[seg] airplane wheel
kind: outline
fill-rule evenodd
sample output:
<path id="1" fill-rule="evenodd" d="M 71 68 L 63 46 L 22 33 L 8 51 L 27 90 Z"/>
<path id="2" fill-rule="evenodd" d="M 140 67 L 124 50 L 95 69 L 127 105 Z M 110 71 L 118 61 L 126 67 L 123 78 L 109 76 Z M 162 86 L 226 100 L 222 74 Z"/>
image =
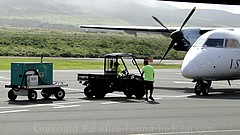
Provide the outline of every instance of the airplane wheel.
<path id="1" fill-rule="evenodd" d="M 197 82 L 194 89 L 195 94 L 199 96 L 200 95 L 201 95 L 203 84 L 203 82 L 199 81 L 197 81 Z"/>
<path id="2" fill-rule="evenodd" d="M 56 99 L 58 100 L 62 100 L 65 96 L 65 91 L 64 90 L 60 88 L 61 89 L 56 90 L 55 95 Z"/>
<path id="3" fill-rule="evenodd" d="M 206 94 L 207 96 L 210 90 L 211 82 L 212 81 L 207 81 L 207 83 L 203 83 L 202 94 L 206 96 Z"/>
<path id="4" fill-rule="evenodd" d="M 209 91 L 210 88 L 207 86 L 203 86 L 202 93 L 204 96 L 208 95 Z"/>
<path id="5" fill-rule="evenodd" d="M 30 90 L 28 93 L 28 97 L 29 101 L 35 101 L 37 98 L 37 92 L 33 90 Z"/>
<path id="6" fill-rule="evenodd" d="M 13 89 L 9 90 L 8 94 L 8 98 L 12 101 L 16 100 L 17 96 L 17 95 L 14 94 Z"/>

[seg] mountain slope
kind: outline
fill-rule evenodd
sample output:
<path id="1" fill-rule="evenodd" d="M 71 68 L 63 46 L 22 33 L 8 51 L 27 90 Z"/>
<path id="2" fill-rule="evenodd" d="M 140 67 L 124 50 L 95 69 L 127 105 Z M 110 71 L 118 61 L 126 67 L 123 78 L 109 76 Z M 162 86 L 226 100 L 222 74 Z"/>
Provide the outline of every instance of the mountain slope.
<path id="1" fill-rule="evenodd" d="M 0 8 L 0 26 L 22 27 L 33 28 L 63 29 L 78 29 L 78 25 L 83 24 L 127 25 L 132 25 L 159 26 L 151 17 L 152 15 L 156 16 L 167 26 L 180 26 L 190 11 L 188 10 L 178 9 L 172 6 L 161 2 L 141 0 L 111 0 L 111 2 L 108 0 L 70 0 L 72 1 L 66 0 L 0 0 L 1 7 Z M 212 10 L 198 10 L 198 8 L 186 26 L 215 27 L 240 27 L 240 15 L 230 13 L 222 11 Z"/>

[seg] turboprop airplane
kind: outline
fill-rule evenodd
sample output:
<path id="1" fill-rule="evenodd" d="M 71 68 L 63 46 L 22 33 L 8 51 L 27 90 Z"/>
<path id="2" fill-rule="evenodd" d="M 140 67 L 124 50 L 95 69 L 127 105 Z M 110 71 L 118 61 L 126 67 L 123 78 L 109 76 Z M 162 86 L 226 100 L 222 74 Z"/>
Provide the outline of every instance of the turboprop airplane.
<path id="1" fill-rule="evenodd" d="M 202 94 L 207 95 L 209 91 L 212 81 L 228 80 L 230 86 L 230 80 L 240 79 L 240 30 L 225 30 L 214 30 L 207 32 L 199 37 L 197 41 L 195 42 L 186 54 L 182 63 L 181 72 L 183 76 L 189 79 L 193 79 L 196 84 L 194 90 L 195 94 L 198 95 Z"/>
<path id="2" fill-rule="evenodd" d="M 145 27 L 137 26 L 139 27 L 129 26 L 111 26 L 89 25 L 81 25 L 80 28 L 106 29 L 111 30 L 123 30 L 128 33 L 134 33 L 138 31 L 145 32 L 155 32 L 163 33 L 163 35 L 170 35 L 172 40 L 169 46 L 161 60 L 162 61 L 167 54 L 172 48 L 178 51 L 185 51 L 187 52 L 182 64 L 181 71 L 182 75 L 187 78 L 193 80 L 196 84 L 194 89 L 195 95 L 208 95 L 212 81 L 227 80 L 230 86 L 230 80 L 240 79 L 240 30 L 232 28 L 225 29 L 221 28 L 183 28 L 193 14 L 196 8 L 194 7 L 184 21 L 180 28 L 181 29 L 173 28 L 169 28 L 164 25 L 160 20 L 153 16 L 153 19 L 159 23 L 163 27 Z"/>

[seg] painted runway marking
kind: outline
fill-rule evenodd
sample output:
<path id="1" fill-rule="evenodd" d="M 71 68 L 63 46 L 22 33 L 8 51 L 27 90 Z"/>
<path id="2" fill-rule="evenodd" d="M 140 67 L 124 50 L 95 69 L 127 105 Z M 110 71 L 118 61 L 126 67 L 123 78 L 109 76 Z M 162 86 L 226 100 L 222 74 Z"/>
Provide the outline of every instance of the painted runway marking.
<path id="1" fill-rule="evenodd" d="M 216 83 L 212 84 L 212 88 L 217 87 L 223 87 L 230 88 L 232 87 L 228 85 L 227 83 L 223 82 L 214 82 Z M 189 81 L 190 82 L 178 81 L 173 81 L 174 83 L 179 84 L 190 84 L 194 85 L 197 83 L 193 82 Z M 232 86 L 234 85 L 235 86 L 239 86 L 236 84 L 232 84 Z"/>
<path id="2" fill-rule="evenodd" d="M 115 104 L 119 103 L 120 102 L 116 102 L 112 101 L 114 102 L 107 102 L 101 103 L 102 105 Z"/>
<path id="3" fill-rule="evenodd" d="M 125 95 L 121 94 L 108 93 L 107 96 L 112 96 L 123 97 L 127 97 Z"/>
<path id="4" fill-rule="evenodd" d="M 196 94 L 190 94 L 188 95 L 164 95 L 154 96 L 156 100 L 158 97 L 159 99 L 168 98 L 179 98 L 191 96 Z"/>
<path id="5" fill-rule="evenodd" d="M 43 104 L 28 105 L 24 106 L 18 106 L 4 107 L 0 107 L 0 109 L 7 109 L 22 108 L 27 108 L 42 107 L 52 106 L 56 107 L 57 105 L 57 107 L 66 105 L 71 104 L 85 103 L 92 102 L 90 101 L 77 101 L 75 102 L 71 102 L 57 103 Z"/>
<path id="6" fill-rule="evenodd" d="M 84 91 L 80 89 L 68 88 L 64 88 L 64 90 L 66 90 L 77 91 L 81 92 Z"/>
<path id="7" fill-rule="evenodd" d="M 163 98 L 159 97 L 154 97 L 154 100 L 164 99 Z"/>
<path id="8" fill-rule="evenodd" d="M 10 80 L 10 78 L 6 77 L 4 77 L 0 76 L 0 79 L 5 79 Z"/>
<path id="9" fill-rule="evenodd" d="M 0 81 L 0 83 L 4 83 L 9 84 L 11 82 L 7 81 Z"/>
<path id="10" fill-rule="evenodd" d="M 1 111 L 0 114 L 15 113 L 22 112 L 26 112 L 30 110 L 12 110 L 10 111 Z"/>
<path id="11" fill-rule="evenodd" d="M 63 105 L 63 106 L 52 107 L 56 109 L 67 108 L 78 107 L 82 105 L 71 105 L 67 106 Z"/>
<path id="12" fill-rule="evenodd" d="M 187 82 L 177 81 L 173 81 L 174 83 L 181 84 L 195 84 L 192 82 Z"/>
<path id="13" fill-rule="evenodd" d="M 190 134 L 202 134 L 211 133 L 209 134 L 214 133 L 214 134 L 219 133 L 225 133 L 236 132 L 240 132 L 240 129 L 236 129 L 238 130 L 220 130 L 206 131 L 199 131 L 185 132 L 172 132 L 158 133 L 151 133 L 137 134 L 130 134 L 133 135 L 179 135 L 183 134 L 181 135 Z"/>

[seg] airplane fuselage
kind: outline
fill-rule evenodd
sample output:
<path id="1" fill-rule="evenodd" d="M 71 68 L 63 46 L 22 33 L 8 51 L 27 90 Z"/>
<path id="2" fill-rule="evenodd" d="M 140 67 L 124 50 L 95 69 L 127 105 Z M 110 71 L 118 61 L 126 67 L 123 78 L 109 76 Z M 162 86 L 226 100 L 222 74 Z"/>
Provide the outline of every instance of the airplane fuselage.
<path id="1" fill-rule="evenodd" d="M 199 38 L 193 45 L 189 50 L 184 58 L 181 70 L 183 76 L 190 79 L 199 80 L 207 80 L 211 81 L 222 80 L 229 80 L 240 79 L 240 46 L 239 42 L 240 36 L 240 32 L 233 31 L 229 30 L 217 30 L 215 31 L 211 31 L 206 33 L 199 37 Z"/>

